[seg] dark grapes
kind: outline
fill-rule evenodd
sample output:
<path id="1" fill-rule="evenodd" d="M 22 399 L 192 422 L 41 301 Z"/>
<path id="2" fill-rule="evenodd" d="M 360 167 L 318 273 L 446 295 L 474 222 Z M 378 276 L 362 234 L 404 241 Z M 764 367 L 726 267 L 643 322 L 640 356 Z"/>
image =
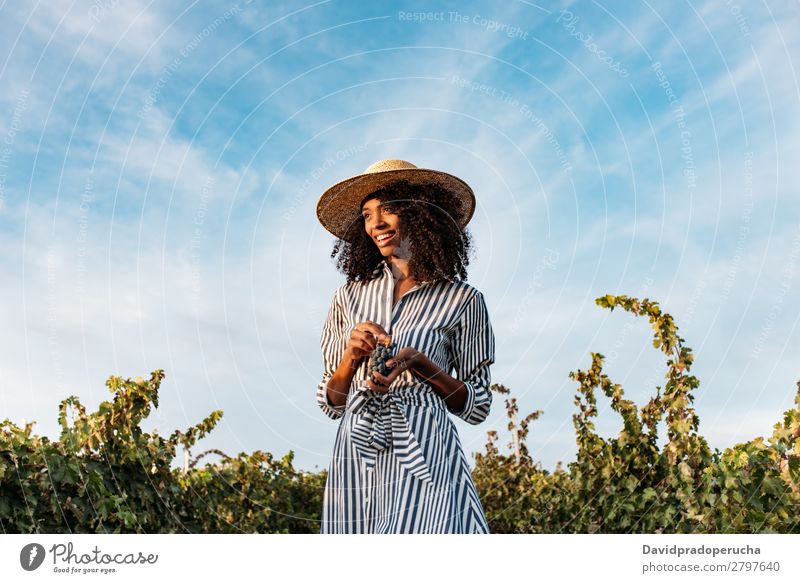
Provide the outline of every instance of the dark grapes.
<path id="1" fill-rule="evenodd" d="M 386 361 L 393 357 L 396 344 L 389 338 L 378 342 L 369 359 L 368 367 L 370 379 L 374 382 L 378 383 L 373 374 L 376 371 L 385 376 L 388 375 L 391 369 L 386 365 Z"/>

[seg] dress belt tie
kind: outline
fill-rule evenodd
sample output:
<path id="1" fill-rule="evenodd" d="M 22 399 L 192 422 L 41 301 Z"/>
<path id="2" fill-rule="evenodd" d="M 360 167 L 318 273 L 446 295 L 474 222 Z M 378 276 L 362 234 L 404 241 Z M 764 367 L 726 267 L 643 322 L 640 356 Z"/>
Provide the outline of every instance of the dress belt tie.
<path id="1" fill-rule="evenodd" d="M 428 465 L 418 441 L 412 430 L 401 405 L 403 401 L 398 392 L 376 393 L 365 384 L 358 384 L 354 389 L 350 405 L 350 412 L 354 419 L 351 434 L 354 445 L 363 458 L 368 469 L 374 469 L 377 455 L 391 445 L 399 462 L 408 472 L 424 482 L 433 482 Z"/>

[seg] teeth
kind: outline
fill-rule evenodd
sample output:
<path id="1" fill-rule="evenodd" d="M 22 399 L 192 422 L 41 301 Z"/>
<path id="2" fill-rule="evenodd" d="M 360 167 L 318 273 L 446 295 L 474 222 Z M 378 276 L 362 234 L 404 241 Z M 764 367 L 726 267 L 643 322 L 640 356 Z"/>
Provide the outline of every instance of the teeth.
<path id="1" fill-rule="evenodd" d="M 378 236 L 377 240 L 380 241 L 387 240 L 385 239 L 390 238 L 394 235 L 390 233 L 391 234 L 383 234 Z"/>

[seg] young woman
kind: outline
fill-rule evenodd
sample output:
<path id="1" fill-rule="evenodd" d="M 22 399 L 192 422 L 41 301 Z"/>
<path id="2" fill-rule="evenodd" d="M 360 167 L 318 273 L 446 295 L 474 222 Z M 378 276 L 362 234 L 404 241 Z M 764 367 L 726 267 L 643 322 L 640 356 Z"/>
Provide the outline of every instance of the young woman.
<path id="1" fill-rule="evenodd" d="M 317 206 L 317 216 L 325 228 L 338 237 L 331 257 L 339 254 L 337 266 L 348 278 L 334 293 L 321 338 L 325 374 L 317 389 L 317 403 L 329 417 L 340 420 L 324 494 L 321 533 L 489 533 L 488 525 L 451 414 L 473 425 L 484 421 L 492 403 L 490 366 L 494 361 L 495 339 L 482 293 L 465 282 L 471 240 L 465 227 L 474 213 L 475 201 L 471 188 L 456 176 L 422 168 L 401 160 L 384 160 L 371 165 L 365 172 L 326 189 Z M 378 341 L 395 342 L 395 356 L 386 362 L 391 371 L 385 376 L 369 371 L 368 360 Z"/>

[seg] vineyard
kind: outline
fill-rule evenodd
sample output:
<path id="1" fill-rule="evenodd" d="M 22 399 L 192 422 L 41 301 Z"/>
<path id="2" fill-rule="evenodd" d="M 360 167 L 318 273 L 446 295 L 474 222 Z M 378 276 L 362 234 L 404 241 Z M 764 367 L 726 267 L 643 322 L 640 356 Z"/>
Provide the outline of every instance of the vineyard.
<path id="1" fill-rule="evenodd" d="M 699 419 L 691 404 L 700 382 L 690 372 L 694 356 L 678 335 L 673 319 L 654 302 L 621 296 L 603 296 L 595 302 L 613 311 L 617 307 L 649 320 L 654 332 L 653 346 L 666 356 L 666 381 L 641 409 L 624 397 L 623 389 L 602 373 L 603 355 L 594 352 L 588 370 L 569 373 L 578 384 L 573 420 L 578 448 L 576 460 L 549 473 L 531 458 L 525 443 L 529 428 L 542 412 L 535 411 L 518 421 L 518 404 L 504 385 L 491 386 L 497 394 L 507 395 L 505 403 L 511 440 L 506 455 L 497 448 L 498 432 L 489 430 L 485 453 L 476 454 L 473 475 L 493 533 L 800 533 L 800 381 L 793 409 L 785 412 L 767 441 L 760 437 L 713 453 L 699 431 Z M 257 533 L 318 533 L 326 471 L 311 474 L 294 468 L 292 451 L 279 460 L 262 451 L 230 457 L 218 450 L 203 451 L 182 469 L 172 468 L 179 447 L 188 451 L 215 427 L 223 413 L 217 410 L 185 432 L 175 431 L 168 437 L 143 432 L 139 425 L 158 404 L 158 394 L 164 371 L 156 370 L 149 379 L 110 377 L 106 384 L 114 397 L 89 414 L 74 395 L 61 402 L 59 409 L 60 438 L 57 442 L 32 433 L 33 422 L 20 427 L 5 419 L 0 425 L 0 527 L 4 533 Z M 603 439 L 594 431 L 598 396 L 608 399 L 612 410 L 622 418 L 623 428 L 615 439 Z M 666 427 L 665 445 L 659 446 L 658 423 Z M 209 454 L 218 456 L 218 462 L 198 463 Z"/>

